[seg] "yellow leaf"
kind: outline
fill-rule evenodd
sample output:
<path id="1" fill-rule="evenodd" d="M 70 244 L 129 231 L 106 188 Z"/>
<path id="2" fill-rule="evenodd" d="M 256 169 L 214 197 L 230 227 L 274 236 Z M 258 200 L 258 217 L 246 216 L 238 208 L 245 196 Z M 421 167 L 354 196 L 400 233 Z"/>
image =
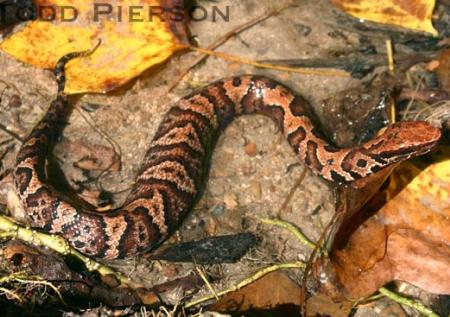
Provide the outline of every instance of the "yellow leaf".
<path id="1" fill-rule="evenodd" d="M 391 24 L 417 31 L 421 31 L 430 33 L 436 36 L 438 33 L 434 28 L 431 21 L 433 11 L 435 4 L 435 0 L 380 0 L 376 1 L 370 0 L 331 0 L 334 4 L 340 7 L 349 14 L 360 19 L 369 20 L 375 22 L 387 24 Z"/>
<path id="2" fill-rule="evenodd" d="M 150 7 L 163 7 L 168 0 L 118 0 L 112 4 L 78 0 L 35 0 L 37 6 L 42 8 L 40 19 L 31 23 L 1 43 L 0 48 L 9 54 L 22 61 L 38 67 L 47 68 L 53 68 L 60 57 L 70 52 L 86 50 L 91 48 L 96 44 L 98 39 L 102 41 L 100 46 L 90 57 L 75 59 L 69 62 L 66 69 L 67 75 L 66 93 L 103 92 L 109 91 L 121 86 L 151 67 L 165 61 L 175 52 L 185 47 L 173 33 L 167 19 L 163 21 L 157 17 L 150 18 L 148 12 Z M 61 18 L 69 19 L 74 17 L 73 11 L 77 13 L 77 17 L 72 21 L 63 22 Z M 50 21 L 43 20 L 50 16 L 52 12 L 56 13 L 55 18 Z M 66 10 L 63 15 L 62 6 L 69 6 L 76 9 Z M 130 9 L 133 5 L 135 14 L 130 14 Z M 106 14 L 110 7 L 113 12 Z M 144 21 L 132 22 L 131 19 Z M 119 22 L 119 10 L 122 14 Z M 53 5 L 53 10 L 47 7 Z"/>

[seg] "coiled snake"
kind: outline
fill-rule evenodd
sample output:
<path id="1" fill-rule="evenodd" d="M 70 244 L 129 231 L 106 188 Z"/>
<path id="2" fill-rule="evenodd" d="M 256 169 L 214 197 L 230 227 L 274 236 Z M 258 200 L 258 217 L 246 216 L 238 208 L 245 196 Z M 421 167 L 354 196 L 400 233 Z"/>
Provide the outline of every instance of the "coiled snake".
<path id="1" fill-rule="evenodd" d="M 209 158 L 219 134 L 233 118 L 243 114 L 263 114 L 272 118 L 277 124 L 298 157 L 316 174 L 331 182 L 346 183 L 368 176 L 389 165 L 428 152 L 437 142 L 440 137 L 440 131 L 425 122 L 400 122 L 392 125 L 380 136 L 358 147 L 339 149 L 329 144 L 321 135 L 311 121 L 306 101 L 300 96 L 282 84 L 265 77 L 246 75 L 220 80 L 177 101 L 166 114 L 150 144 L 140 171 L 128 197 L 122 207 L 106 213 L 100 213 L 75 206 L 52 190 L 47 182 L 46 169 L 46 156 L 57 139 L 70 107 L 68 99 L 62 92 L 64 88 L 64 67 L 67 61 L 84 53 L 72 53 L 61 58 L 55 70 L 58 83 L 59 93 L 44 116 L 26 139 L 18 153 L 14 175 L 17 191 L 33 227 L 39 228 L 46 232 L 62 235 L 73 247 L 83 253 L 100 258 L 110 259 L 127 257 L 148 251 L 157 245 L 175 229 L 193 206 L 205 181 Z"/>

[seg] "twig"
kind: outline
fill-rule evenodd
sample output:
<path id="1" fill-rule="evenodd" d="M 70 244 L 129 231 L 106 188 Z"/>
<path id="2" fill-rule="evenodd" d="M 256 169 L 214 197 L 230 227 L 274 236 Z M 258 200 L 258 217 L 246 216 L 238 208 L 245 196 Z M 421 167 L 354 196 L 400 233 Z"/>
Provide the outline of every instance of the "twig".
<path id="1" fill-rule="evenodd" d="M 22 302 L 23 302 L 23 299 L 18 295 L 14 292 L 3 287 L 0 287 L 0 292 L 2 292 L 8 296 L 9 296 L 16 299 L 17 301 Z"/>
<path id="2" fill-rule="evenodd" d="M 39 277 L 31 276 L 33 277 L 28 277 L 28 279 L 23 279 L 18 277 L 14 278 L 13 279 L 13 280 L 23 284 L 43 285 L 46 286 L 50 287 L 56 293 L 60 300 L 63 305 L 67 306 L 67 305 L 64 300 L 62 295 L 57 287 L 50 282 L 46 281 Z"/>
<path id="3" fill-rule="evenodd" d="M 118 162 L 121 163 L 122 151 L 120 145 L 112 138 L 108 134 L 98 127 L 95 123 L 90 121 L 93 121 L 91 115 L 85 111 L 86 115 L 82 111 L 77 108 L 75 109 L 89 126 L 110 144 L 115 155 L 116 159 L 112 161 L 109 165 L 104 168 L 96 178 L 96 182 L 95 185 L 98 190 L 103 191 L 104 189 L 101 183 L 101 178 L 107 174 L 112 166 Z"/>
<path id="4" fill-rule="evenodd" d="M 4 89 L 11 88 L 16 92 L 16 94 L 20 96 L 21 95 L 21 91 L 17 88 L 17 86 L 12 83 L 7 81 L 6 79 L 0 78 L 0 82 L 4 83 L 4 84 L 8 87 Z"/>
<path id="5" fill-rule="evenodd" d="M 0 170 L 4 169 L 3 168 L 3 161 L 6 156 L 10 151 L 14 149 L 14 144 L 9 144 L 5 149 L 5 150 L 0 153 Z M 0 173 L 0 181 L 2 178 L 3 173 Z M 0 146 L 4 145 L 2 144 L 4 143 L 0 142 Z M 8 141 L 12 140 L 10 139 L 11 140 L 6 140 Z"/>
<path id="6" fill-rule="evenodd" d="M 340 225 L 342 218 L 343 214 L 340 208 L 335 213 L 330 221 L 322 232 L 320 237 L 316 244 L 315 244 L 307 262 L 302 280 L 302 295 L 301 310 L 304 314 L 306 311 L 306 293 L 307 295 L 306 288 L 307 280 L 308 276 L 311 271 L 314 261 L 319 251 L 322 253 L 326 252 L 326 248 L 322 246 L 324 246 L 324 242 L 332 233 L 334 227 L 338 222 Z M 342 210 L 344 210 L 345 206 Z"/>
<path id="7" fill-rule="evenodd" d="M 387 55 L 388 65 L 389 71 L 392 76 L 394 75 L 394 65 L 393 50 L 391 38 L 386 40 L 386 45 Z"/>
<path id="8" fill-rule="evenodd" d="M 274 64 L 264 63 L 259 62 L 246 58 L 225 53 L 212 51 L 207 49 L 191 46 L 189 46 L 190 49 L 206 54 L 221 58 L 225 60 L 236 62 L 238 63 L 250 65 L 255 67 L 276 70 L 280 71 L 297 73 L 313 75 L 328 76 L 345 77 L 349 77 L 350 75 L 348 72 L 340 70 L 313 69 L 294 67 L 279 66 Z"/>
<path id="9" fill-rule="evenodd" d="M 422 303 L 418 301 L 412 300 L 399 295 L 383 287 L 378 290 L 380 293 L 396 302 L 413 308 L 426 316 L 431 317 L 441 317 L 427 307 Z"/>
<path id="10" fill-rule="evenodd" d="M 298 262 L 285 263 L 273 265 L 260 270 L 254 274 L 228 289 L 218 292 L 216 296 L 222 296 L 231 292 L 237 291 L 243 287 L 252 283 L 267 274 L 278 270 L 285 269 L 290 269 L 294 268 L 301 269 L 305 267 L 304 263 L 300 261 L 296 261 Z M 183 307 L 188 308 L 210 300 L 215 298 L 215 295 L 209 295 L 204 297 L 203 297 L 187 303 Z"/>
<path id="11" fill-rule="evenodd" d="M 22 143 L 24 142 L 24 139 L 16 133 L 12 131 L 10 131 L 7 127 L 0 123 L 0 130 L 4 131 L 6 133 Z"/>
<path id="12" fill-rule="evenodd" d="M 97 271 L 102 275 L 112 275 L 121 283 L 136 289 L 142 287 L 142 285 L 134 282 L 120 273 L 107 266 L 93 260 L 83 255 L 79 252 L 70 247 L 68 243 L 63 238 L 59 236 L 46 234 L 22 227 L 16 224 L 4 216 L 0 216 L 0 231 L 3 237 L 18 238 L 26 242 L 28 242 L 36 246 L 45 246 L 63 255 L 72 255 L 82 261 L 88 270 L 93 271 Z"/>
<path id="13" fill-rule="evenodd" d="M 204 281 L 208 288 L 217 300 L 219 300 L 219 298 L 216 291 L 209 281 L 203 269 L 197 266 L 196 269 L 197 272 L 203 281 Z"/>
<path id="14" fill-rule="evenodd" d="M 264 219 L 260 219 L 262 223 L 274 225 L 289 230 L 297 239 L 300 243 L 305 244 L 312 249 L 316 248 L 316 244 L 314 243 L 305 236 L 297 227 L 290 223 L 282 220 L 270 219 Z"/>
<path id="15" fill-rule="evenodd" d="M 409 112 L 411 107 L 415 100 L 413 97 L 408 103 L 408 104 L 404 111 L 404 115 L 407 116 Z M 415 92 L 419 91 L 422 85 L 423 79 L 424 81 L 424 76 L 421 76 L 415 88 Z"/>
<path id="16" fill-rule="evenodd" d="M 18 282 L 23 284 L 27 284 L 42 285 L 47 286 L 53 289 L 59 298 L 62 303 L 67 306 L 58 288 L 50 282 L 47 281 L 38 276 L 26 276 L 28 277 L 23 276 L 23 272 L 17 272 L 12 274 L 11 274 L 0 278 L 0 284 L 2 284 L 12 282 Z M 2 290 L 4 290 L 3 287 Z"/>
<path id="17" fill-rule="evenodd" d="M 223 44 L 229 39 L 248 29 L 261 22 L 269 18 L 278 14 L 289 7 L 294 5 L 291 3 L 281 7 L 272 11 L 263 14 L 247 22 L 228 32 L 208 46 L 207 49 L 211 51 L 214 50 Z M 168 92 L 171 92 L 186 75 L 194 68 L 210 56 L 206 54 L 204 54 L 197 58 L 191 65 L 181 72 L 181 73 L 170 87 Z"/>
<path id="18" fill-rule="evenodd" d="M 430 120 L 438 120 L 443 122 L 445 120 L 449 120 L 450 116 L 450 100 L 446 101 L 439 102 L 433 105 L 429 105 L 431 106 L 424 109 L 426 110 L 430 110 L 432 112 L 424 119 L 430 122 L 432 121 Z M 418 112 L 414 118 L 414 120 L 418 120 L 418 119 L 423 112 L 423 110 L 422 110 Z"/>
<path id="19" fill-rule="evenodd" d="M 282 205 L 278 211 L 278 216 L 282 215 L 281 214 L 286 208 L 288 204 L 292 198 L 295 192 L 301 184 L 303 181 L 306 175 L 306 171 L 307 171 L 306 167 L 305 167 L 302 172 L 300 176 L 290 190 L 284 201 Z"/>
<path id="20" fill-rule="evenodd" d="M 394 61 L 393 52 L 393 48 L 391 39 L 387 39 L 386 42 L 388 66 L 391 77 L 395 75 Z M 392 123 L 396 122 L 395 104 L 394 99 L 392 99 L 389 106 L 390 112 L 389 110 L 390 118 L 390 122 Z"/>
<path id="21" fill-rule="evenodd" d="M 293 224 L 281 220 L 261 219 L 262 223 L 271 224 L 284 228 L 288 229 L 300 242 L 305 244 L 312 249 L 314 249 L 314 251 L 310 258 L 310 261 L 308 261 L 308 266 L 314 257 L 314 253 L 318 250 L 318 246 L 312 242 L 297 228 Z M 398 303 L 406 305 L 412 307 L 422 313 L 429 317 L 439 317 L 439 316 L 420 302 L 408 299 L 386 289 L 383 287 L 379 289 L 380 293 Z M 324 231 L 324 233 L 328 232 L 332 225 L 335 224 L 339 217 L 338 216 L 342 213 L 336 213 L 332 220 Z M 322 234 L 322 236 L 319 240 L 319 245 L 324 238 L 325 234 Z M 307 274 L 307 269 L 305 269 L 305 274 Z"/>
<path id="22" fill-rule="evenodd" d="M 335 68 L 344 70 L 350 72 L 354 77 L 361 78 L 365 76 L 370 70 L 376 67 L 389 65 L 385 55 L 378 54 L 373 56 L 356 56 L 333 58 L 320 58 L 298 59 L 272 59 L 258 60 L 258 62 L 267 63 L 284 66 L 312 68 Z M 430 53 L 427 55 L 415 53 L 417 54 L 402 54 L 396 55 L 395 61 L 398 69 L 401 65 L 402 70 L 403 69 L 420 62 L 425 62 L 431 60 L 436 57 L 436 53 Z"/>
<path id="23" fill-rule="evenodd" d="M 416 100 L 423 101 L 429 103 L 434 103 L 442 101 L 450 100 L 450 93 L 444 90 L 439 90 L 425 89 L 419 90 L 408 88 L 403 88 L 400 93 L 400 94 L 397 98 L 401 100 L 415 99 Z"/>

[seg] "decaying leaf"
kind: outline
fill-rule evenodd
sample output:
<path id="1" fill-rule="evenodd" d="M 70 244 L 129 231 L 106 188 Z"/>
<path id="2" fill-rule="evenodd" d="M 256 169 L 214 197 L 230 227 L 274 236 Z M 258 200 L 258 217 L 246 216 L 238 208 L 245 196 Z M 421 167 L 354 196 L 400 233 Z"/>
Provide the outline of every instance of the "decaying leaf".
<path id="1" fill-rule="evenodd" d="M 158 8 L 173 6 L 182 7 L 182 1 L 176 0 L 124 0 L 116 1 L 112 4 L 75 0 L 36 0 L 36 5 L 40 10 L 40 18 L 9 37 L 0 44 L 0 48 L 9 54 L 26 63 L 43 68 L 53 68 L 60 57 L 70 52 L 86 50 L 94 47 L 98 40 L 101 39 L 101 45 L 91 56 L 70 61 L 67 68 L 67 93 L 97 92 L 110 91 L 122 85 L 151 67 L 165 61 L 173 54 L 184 47 L 181 42 L 185 40 L 185 32 L 176 32 L 180 39 L 175 36 L 174 30 L 180 31 L 180 22 L 176 22 L 172 19 L 162 20 L 155 16 L 150 18 L 149 11 L 151 7 Z M 134 7 L 134 12 L 129 11 Z"/>
<path id="2" fill-rule="evenodd" d="M 92 300 L 99 300 L 110 306 L 125 306 L 138 304 L 142 304 L 142 298 L 137 292 L 130 288 L 126 287 L 111 287 L 98 279 L 93 275 L 77 273 L 72 267 L 68 266 L 62 257 L 55 253 L 45 250 L 40 250 L 25 244 L 23 242 L 11 240 L 2 246 L 0 262 L 3 270 L 3 278 L 17 274 L 25 280 L 31 280 L 36 276 L 48 283 L 52 283 L 58 290 L 65 298 L 70 300 L 71 296 L 78 296 L 82 298 L 88 297 Z M 51 293 L 44 292 L 30 282 L 27 288 L 18 291 L 23 293 L 22 298 L 31 301 L 33 297 L 37 294 L 41 297 L 51 297 Z"/>
<path id="3" fill-rule="evenodd" d="M 341 317 L 345 317 L 349 316 L 353 307 L 353 303 L 349 301 L 340 302 L 336 302 L 331 299 L 323 294 L 317 294 L 307 299 L 306 314 L 307 317 L 326 316 Z"/>
<path id="4" fill-rule="evenodd" d="M 430 166 L 409 182 L 407 186 L 396 194 L 396 190 L 400 182 L 405 183 L 406 179 L 398 178 L 390 192 L 391 199 L 377 212 L 370 210 L 368 219 L 362 222 L 347 240 L 343 235 L 336 239 L 341 239 L 333 251 L 331 258 L 332 273 L 328 272 L 336 281 L 335 285 L 341 286 L 345 295 L 351 298 L 360 298 L 370 295 L 380 287 L 392 280 L 402 280 L 415 285 L 429 292 L 439 294 L 450 294 L 450 233 L 448 229 L 450 225 L 450 160 L 446 160 Z M 401 167 L 395 172 L 403 177 L 416 174 L 418 170 Z M 358 219 L 353 221 L 361 223 Z"/>
<path id="5" fill-rule="evenodd" d="M 341 8 L 349 14 L 360 19 L 364 19 L 380 23 L 390 24 L 413 30 L 427 32 L 437 36 L 438 32 L 434 28 L 431 20 L 432 14 L 435 4 L 435 0 L 418 0 L 414 1 L 396 0 L 380 0 L 375 2 L 370 0 L 332 0 L 333 3 Z"/>
<path id="6" fill-rule="evenodd" d="M 214 311 L 238 311 L 240 312 L 248 310 L 262 310 L 273 309 L 277 307 L 285 306 L 283 309 L 289 309 L 289 312 L 284 310 L 282 315 L 290 315 L 289 313 L 298 313 L 302 289 L 282 272 L 274 272 L 267 275 L 238 291 L 229 294 L 223 297 L 209 308 Z"/>
<path id="7" fill-rule="evenodd" d="M 437 69 L 436 68 L 436 72 L 439 78 L 440 83 L 443 89 L 450 92 L 450 75 L 449 77 L 450 71 L 450 49 L 448 49 L 443 51 L 440 55 L 439 60 L 439 65 Z"/>

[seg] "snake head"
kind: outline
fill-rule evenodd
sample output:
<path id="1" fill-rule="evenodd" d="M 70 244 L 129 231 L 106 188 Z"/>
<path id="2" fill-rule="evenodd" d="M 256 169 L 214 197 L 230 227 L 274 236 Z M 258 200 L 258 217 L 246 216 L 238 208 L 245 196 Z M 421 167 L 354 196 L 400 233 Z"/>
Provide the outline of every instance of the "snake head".
<path id="1" fill-rule="evenodd" d="M 388 127 L 384 133 L 370 142 L 365 147 L 371 154 L 380 159 L 386 161 L 387 164 L 391 164 L 405 160 L 415 156 L 419 156 L 428 152 L 436 145 L 441 136 L 441 131 L 437 128 L 424 121 L 402 121 L 394 124 Z"/>

